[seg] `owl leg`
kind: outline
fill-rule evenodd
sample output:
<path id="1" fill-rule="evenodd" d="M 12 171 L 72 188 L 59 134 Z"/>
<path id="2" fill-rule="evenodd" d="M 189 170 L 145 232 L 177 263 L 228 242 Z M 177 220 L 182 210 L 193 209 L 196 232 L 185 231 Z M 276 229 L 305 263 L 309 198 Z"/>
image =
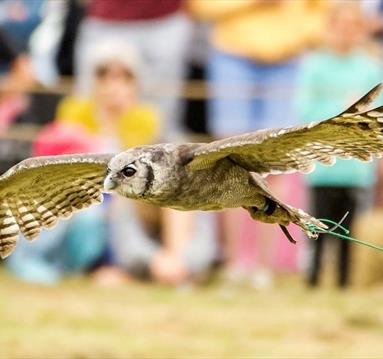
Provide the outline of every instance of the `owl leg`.
<path id="1" fill-rule="evenodd" d="M 252 218 L 266 223 L 278 223 L 282 231 L 290 242 L 295 244 L 296 242 L 294 238 L 291 235 L 286 227 L 287 224 L 290 223 L 290 219 L 287 217 L 288 213 L 283 213 L 285 210 L 274 201 L 272 199 L 265 197 L 265 205 L 260 209 L 254 206 L 250 207 L 245 207 L 249 212 Z"/>
<path id="2" fill-rule="evenodd" d="M 277 208 L 278 204 L 274 201 L 268 198 L 265 198 L 266 202 L 266 203 L 263 209 L 262 209 L 264 213 L 268 215 L 272 215 L 275 211 Z M 287 228 L 287 227 L 281 224 L 279 224 L 279 226 L 286 237 L 291 243 L 296 244 L 296 240 L 292 237 Z"/>
<path id="3" fill-rule="evenodd" d="M 294 240 L 288 232 L 286 226 L 291 223 L 293 223 L 301 228 L 309 238 L 317 238 L 317 233 L 312 231 L 312 226 L 326 230 L 327 226 L 314 217 L 313 217 L 301 210 L 290 206 L 277 199 L 269 189 L 265 180 L 260 176 L 254 173 L 250 173 L 250 183 L 253 184 L 257 195 L 254 198 L 254 203 L 257 206 L 250 206 L 244 207 L 250 214 L 253 219 L 268 223 L 275 223 L 279 225 L 289 241 L 293 242 Z M 263 197 L 265 201 L 260 207 L 257 200 L 259 195 Z"/>
<path id="4" fill-rule="evenodd" d="M 276 202 L 269 198 L 265 197 L 264 207 L 260 208 L 256 206 L 248 206 L 244 207 L 250 214 L 253 219 L 258 220 L 262 222 L 269 223 L 277 223 L 285 226 L 289 224 L 291 220 L 288 212 L 281 206 Z"/>

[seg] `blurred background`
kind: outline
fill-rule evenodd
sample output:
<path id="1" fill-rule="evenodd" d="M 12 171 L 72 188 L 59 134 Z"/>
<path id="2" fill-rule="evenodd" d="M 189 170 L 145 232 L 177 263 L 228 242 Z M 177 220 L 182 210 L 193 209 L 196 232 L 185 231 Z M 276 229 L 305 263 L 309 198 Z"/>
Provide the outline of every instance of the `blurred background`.
<path id="1" fill-rule="evenodd" d="M 383 79 L 383 0 L 0 0 L 0 166 L 2 173 L 25 157 L 88 152 L 118 152 L 134 146 L 160 142 L 201 142 L 270 127 L 283 127 L 336 116 Z M 59 223 L 53 231 L 44 231 L 34 243 L 21 238 L 14 254 L 0 264 L 0 356 L 5 358 L 28 357 L 99 358 L 270 357 L 383 357 L 383 253 L 329 236 L 310 241 L 296 228 L 289 228 L 298 242 L 294 247 L 276 226 L 255 223 L 242 208 L 218 213 L 188 212 L 161 209 L 106 195 L 104 203 Z M 340 160 L 333 168 L 320 166 L 311 175 L 268 176 L 270 187 L 281 199 L 316 216 L 337 221 L 349 210 L 345 225 L 356 238 L 383 246 L 383 165 L 377 161 L 369 164 Z"/>

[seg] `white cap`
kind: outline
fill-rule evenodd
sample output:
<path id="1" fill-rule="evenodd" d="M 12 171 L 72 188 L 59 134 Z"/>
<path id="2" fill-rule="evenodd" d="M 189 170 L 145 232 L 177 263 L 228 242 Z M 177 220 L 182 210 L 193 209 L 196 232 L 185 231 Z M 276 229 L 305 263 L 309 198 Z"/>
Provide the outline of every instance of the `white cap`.
<path id="1" fill-rule="evenodd" d="M 139 80 L 139 72 L 140 57 L 136 48 L 129 43 L 119 40 L 113 39 L 108 40 L 104 40 L 100 43 L 93 46 L 90 51 L 91 56 L 90 57 L 90 71 L 93 76 L 96 68 L 102 65 L 112 62 L 117 62 L 122 65 L 133 74 L 136 79 Z"/>

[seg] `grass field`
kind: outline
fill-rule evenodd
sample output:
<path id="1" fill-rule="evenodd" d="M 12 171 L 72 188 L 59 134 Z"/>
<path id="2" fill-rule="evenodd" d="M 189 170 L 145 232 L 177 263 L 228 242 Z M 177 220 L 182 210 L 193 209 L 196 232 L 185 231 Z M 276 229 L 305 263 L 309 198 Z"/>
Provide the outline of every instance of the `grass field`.
<path id="1" fill-rule="evenodd" d="M 16 281 L 0 271 L 0 358 L 225 358 L 268 357 L 337 358 L 346 357 L 369 358 L 383 358 L 383 287 L 364 291 L 306 290 L 296 278 L 281 279 L 277 289 L 264 292 L 257 292 L 249 288 L 217 284 L 197 289 L 180 290 L 141 284 L 132 284 L 122 288 L 108 289 L 96 287 L 86 279 L 69 280 L 54 289 L 27 285 Z"/>

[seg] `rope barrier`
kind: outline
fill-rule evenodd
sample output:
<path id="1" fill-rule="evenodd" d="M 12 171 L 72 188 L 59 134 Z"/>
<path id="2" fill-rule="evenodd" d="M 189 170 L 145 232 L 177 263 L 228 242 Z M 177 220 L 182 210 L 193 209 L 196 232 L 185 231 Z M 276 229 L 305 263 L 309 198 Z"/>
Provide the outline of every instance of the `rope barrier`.
<path id="1" fill-rule="evenodd" d="M 206 100 L 213 97 L 226 98 L 249 98 L 272 99 L 284 98 L 291 95 L 291 88 L 284 86 L 279 87 L 276 85 L 272 88 L 256 84 L 250 82 L 246 84 L 231 84 L 223 83 L 218 85 L 214 84 L 214 93 L 209 89 L 208 82 L 203 80 L 187 80 L 183 83 L 181 91 L 177 86 L 170 84 L 161 84 L 161 86 L 149 86 L 143 89 L 143 96 L 176 97 L 188 100 Z M 39 94 L 66 95 L 73 93 L 74 87 L 74 79 L 71 77 L 63 77 L 54 85 L 49 87 L 39 84 L 35 84 L 27 89 L 8 84 L 0 80 L 0 92 L 15 91 L 20 91 Z"/>

